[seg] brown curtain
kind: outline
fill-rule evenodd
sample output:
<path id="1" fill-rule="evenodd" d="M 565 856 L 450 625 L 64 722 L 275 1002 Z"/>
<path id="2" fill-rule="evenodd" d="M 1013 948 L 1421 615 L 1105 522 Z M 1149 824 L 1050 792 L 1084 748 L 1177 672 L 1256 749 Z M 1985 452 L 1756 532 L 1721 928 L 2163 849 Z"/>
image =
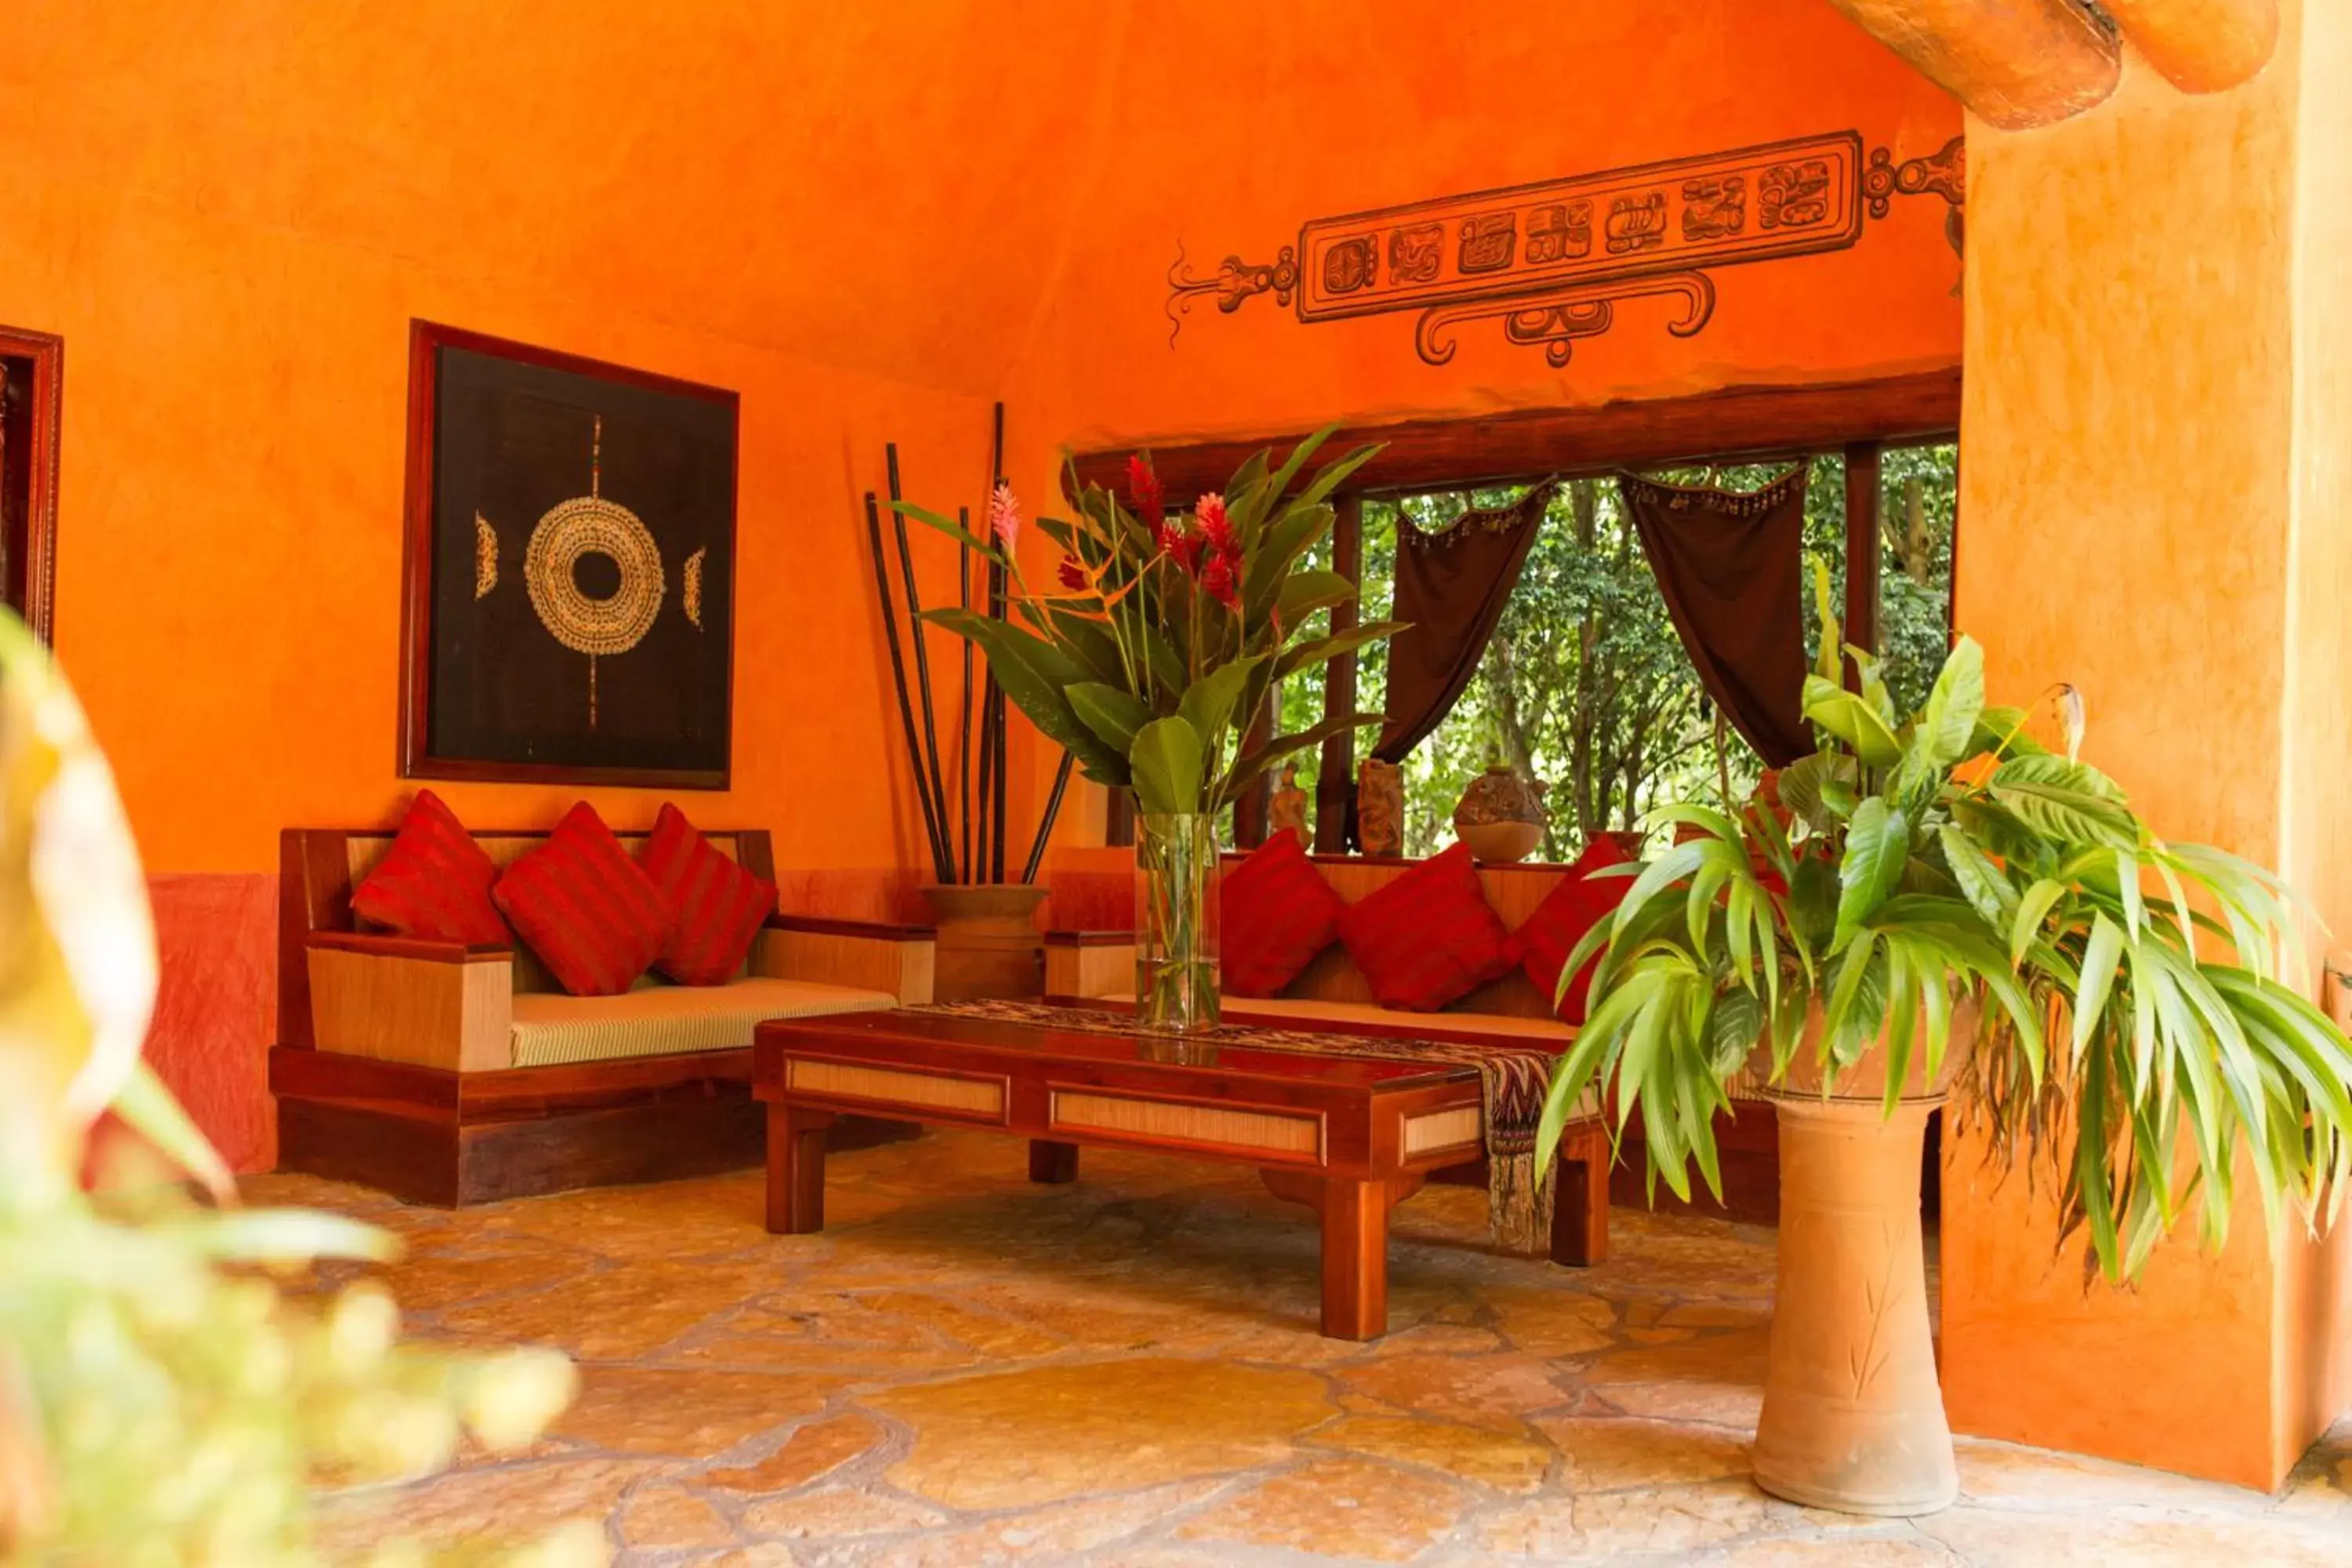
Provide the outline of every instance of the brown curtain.
<path id="1" fill-rule="evenodd" d="M 1399 763 L 1440 723 L 1468 686 L 1514 589 L 1558 482 L 1545 481 L 1506 508 L 1474 509 L 1439 533 L 1423 532 L 1400 514 L 1392 618 L 1408 624 L 1390 643 L 1382 733 L 1372 755 L 1390 763 Z"/>
<path id="2" fill-rule="evenodd" d="M 1621 474 L 1620 489 L 1685 647 L 1707 693 L 1769 766 L 1781 768 L 1815 749 L 1801 709 L 1806 662 L 1802 617 L 1802 534 L 1807 465 L 1753 492 L 1672 486 Z"/>

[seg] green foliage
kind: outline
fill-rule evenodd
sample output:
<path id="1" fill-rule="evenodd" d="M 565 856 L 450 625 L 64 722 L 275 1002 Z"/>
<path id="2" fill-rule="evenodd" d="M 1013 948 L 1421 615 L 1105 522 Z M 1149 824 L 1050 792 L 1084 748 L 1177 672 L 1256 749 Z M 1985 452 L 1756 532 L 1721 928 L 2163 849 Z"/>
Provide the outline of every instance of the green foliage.
<path id="1" fill-rule="evenodd" d="M 1958 1114 L 1985 1121 L 1999 1155 L 2042 1154 L 2057 1172 L 2063 1239 L 2084 1234 L 2086 1268 L 2128 1278 L 2191 1202 L 2212 1246 L 2225 1237 L 2238 1151 L 2243 1150 L 2274 1228 L 2290 1201 L 2310 1215 L 2339 1200 L 2352 1172 L 2352 1046 L 2273 966 L 2295 935 L 2284 888 L 2273 874 L 2210 847 L 2166 845 L 2140 821 L 2113 780 L 2025 738 L 2015 710 L 1987 710 L 1980 650 L 1962 638 L 1918 707 L 1904 718 L 1879 661 L 1860 658 L 1858 692 L 1813 678 L 1805 704 L 1822 748 L 1784 773 L 1778 805 L 1758 799 L 1731 813 L 1684 806 L 1659 814 L 1688 837 L 1640 870 L 1619 906 L 1569 957 L 1567 974 L 1597 952 L 1591 1016 L 1555 1073 L 1538 1156 L 1547 1162 L 1570 1109 L 1594 1084 L 1614 1090 L 1620 1123 L 1640 1110 L 1652 1175 L 1687 1197 L 1692 1163 L 1719 1197 L 1712 1121 L 1731 1076 L 1754 1062 L 1777 1084 L 1818 1071 L 1827 1091 L 1871 1049 L 1884 1051 L 1889 1112 L 1916 1059 L 1934 1081 L 1955 1048 Z"/>
<path id="2" fill-rule="evenodd" d="M 1727 730 L 1721 768 L 1706 704 L 1612 480 L 1570 480 L 1553 501 L 1476 677 L 1451 715 L 1403 763 L 1407 853 L 1431 854 L 1451 839 L 1451 810 L 1472 777 L 1497 758 L 1548 784 L 1551 820 L 1542 855 L 1569 859 L 1596 832 L 1637 830 L 1652 809 L 1676 801 L 1719 797 L 1724 774 L 1738 794 L 1754 785 L 1761 763 Z M 1946 446 L 1884 451 L 1880 508 L 1888 523 L 1875 566 L 1881 575 L 1881 673 L 1896 705 L 1906 712 L 1923 701 L 1947 649 L 1956 449 Z M 1400 521 L 1433 531 L 1451 524 L 1468 506 L 1507 503 L 1517 490 L 1480 490 L 1369 500 L 1364 510 L 1364 615 L 1390 614 Z M 1844 479 L 1841 456 L 1813 459 L 1806 501 L 1805 547 L 1824 563 L 1832 604 L 1843 594 Z M 1282 728 L 1296 731 L 1322 716 L 1325 689 L 1313 670 L 1282 685 Z M 1783 471 L 1776 465 L 1661 470 L 1672 481 L 1758 487 Z M 1376 644 L 1360 657 L 1357 707 L 1376 710 L 1385 690 L 1385 648 Z M 1313 791 L 1318 758 L 1300 756 L 1302 784 Z M 1819 614 L 1807 604 L 1808 638 L 1819 636 Z"/>
<path id="3" fill-rule="evenodd" d="M 394 1237 L 332 1215 L 237 1208 L 228 1171 L 137 1054 L 155 994 L 153 937 L 139 868 L 110 777 L 67 685 L 18 620 L 0 615 L 0 1560 L 25 1563 L 289 1565 L 317 1562 L 308 1520 L 312 1489 L 410 1477 L 448 1463 L 464 1434 L 497 1453 L 529 1444 L 571 1397 L 572 1367 L 552 1352 L 456 1357 L 401 1346 L 392 1299 L 373 1283 L 352 1285 L 317 1313 L 284 1300 L 268 1278 L 320 1259 L 383 1260 L 397 1251 Z M 470 1543 L 456 1560 L 549 1567 L 605 1561 L 601 1529 L 584 1521 L 531 1547 Z M 80 1183 L 91 1122 L 109 1106 L 133 1135 L 104 1144 L 96 1192 Z M 417 1563 L 421 1556 L 387 1542 L 379 1562 Z"/>
<path id="4" fill-rule="evenodd" d="M 1081 585 L 1050 597 L 1031 593 L 1013 556 L 933 510 L 897 502 L 901 513 L 947 533 L 1012 572 L 1020 624 L 959 608 L 929 611 L 924 617 L 977 643 L 1010 700 L 1092 780 L 1135 790 L 1142 811 L 1159 814 L 1219 813 L 1282 759 L 1341 731 L 1378 722 L 1378 714 L 1319 715 L 1244 753 L 1239 737 L 1278 679 L 1314 673 L 1337 654 L 1378 645 L 1399 627 L 1373 620 L 1336 637 L 1328 634 L 1328 609 L 1352 593 L 1348 582 L 1318 564 L 1334 519 L 1328 496 L 1379 449 L 1365 446 L 1325 465 L 1294 492 L 1296 480 L 1329 431 L 1305 439 L 1277 468 L 1264 451 L 1245 461 L 1222 494 L 1224 534 L 1207 519 L 1170 517 L 1162 529 L 1097 485 L 1077 489 L 1076 519 L 1040 518 L 1038 528 L 1064 549 L 1063 571 Z"/>

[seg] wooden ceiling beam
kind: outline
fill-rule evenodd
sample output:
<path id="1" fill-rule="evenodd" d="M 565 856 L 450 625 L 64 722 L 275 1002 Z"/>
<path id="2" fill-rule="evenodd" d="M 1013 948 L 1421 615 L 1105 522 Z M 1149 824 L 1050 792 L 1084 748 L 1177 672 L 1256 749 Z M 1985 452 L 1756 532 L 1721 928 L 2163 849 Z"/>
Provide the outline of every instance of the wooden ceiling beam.
<path id="1" fill-rule="evenodd" d="M 1835 7 L 1990 124 L 2005 130 L 2023 130 L 2058 122 L 2105 100 L 2120 79 L 2120 47 L 2116 37 L 2073 0 L 1830 0 Z"/>
<path id="2" fill-rule="evenodd" d="M 2236 87 L 2259 72 L 2273 54 L 2279 32 L 2277 0 L 2102 0 L 2103 7 L 2149 63 L 2178 89 L 2189 93 L 2207 93 Z"/>
<path id="3" fill-rule="evenodd" d="M 1347 426 L 1336 431 L 1321 450 L 1333 458 L 1366 442 L 1383 447 L 1351 480 L 1349 490 L 1377 493 L 1474 486 L 1696 460 L 1776 458 L 1843 447 L 1853 441 L 1900 442 L 1946 435 L 1959 426 L 1961 374 L 1955 366 L 1850 383 L 1738 387 L 1667 399 L 1631 399 L 1586 407 L 1529 409 L 1480 416 Z M 1127 458 L 1147 445 L 1171 506 L 1189 506 L 1198 495 L 1220 489 L 1250 455 L 1270 447 L 1279 462 L 1304 431 L 1256 438 L 1126 445 L 1073 456 L 1077 479 L 1125 494 Z"/>

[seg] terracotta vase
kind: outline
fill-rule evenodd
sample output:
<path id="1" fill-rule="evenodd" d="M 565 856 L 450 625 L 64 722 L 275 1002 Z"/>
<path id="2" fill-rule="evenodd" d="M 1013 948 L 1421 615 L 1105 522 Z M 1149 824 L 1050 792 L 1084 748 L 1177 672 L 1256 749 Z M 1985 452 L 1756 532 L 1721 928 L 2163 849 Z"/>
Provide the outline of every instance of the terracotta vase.
<path id="1" fill-rule="evenodd" d="M 1810 1031 L 1788 1081 L 1775 1092 L 1780 1181 L 1778 1275 L 1764 1402 L 1752 1457 L 1754 1479 L 1763 1490 L 1801 1504 L 1860 1514 L 1909 1516 L 1938 1511 L 1955 1501 L 1958 1478 L 1940 1390 L 1927 1300 L 1920 1213 L 1923 1142 L 1927 1117 L 1945 1099 L 1953 1068 L 1974 1040 L 1974 1010 L 1957 1005 L 1942 1073 L 1930 1081 L 1916 1059 L 1894 1115 L 1884 1113 L 1885 1062 L 1878 1045 L 1823 1098 Z"/>
<path id="2" fill-rule="evenodd" d="M 921 889 L 937 920 L 933 998 L 938 1002 L 1034 997 L 1043 994 L 1043 941 L 1034 925 L 1034 912 L 1048 890 L 1036 885 L 986 883 L 967 885 L 927 885 Z"/>

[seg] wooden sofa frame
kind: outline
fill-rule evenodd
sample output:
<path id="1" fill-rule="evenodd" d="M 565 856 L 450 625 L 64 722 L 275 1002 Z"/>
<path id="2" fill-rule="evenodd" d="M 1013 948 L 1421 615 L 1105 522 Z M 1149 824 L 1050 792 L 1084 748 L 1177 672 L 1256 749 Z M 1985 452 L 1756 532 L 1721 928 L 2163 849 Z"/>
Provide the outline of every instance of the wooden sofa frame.
<path id="1" fill-rule="evenodd" d="M 390 840 L 389 829 L 291 828 L 280 833 L 278 1043 L 270 1053 L 269 1083 L 278 1102 L 279 1169 L 363 1183 L 409 1202 L 451 1206 L 585 1186 L 664 1180 L 760 1165 L 764 1154 L 765 1114 L 750 1094 L 751 1048 L 518 1068 L 508 1064 L 518 967 L 536 963 L 513 948 L 428 942 L 356 931 L 351 907 L 356 840 Z M 749 973 L 885 990 L 909 1005 L 931 998 L 932 928 L 777 915 L 757 936 Z M 751 829 L 705 834 L 757 875 L 774 879 L 770 835 Z M 914 1132 L 908 1125 L 845 1120 L 834 1146 L 854 1147 Z M 544 838 L 544 832 L 478 832 L 486 840 Z"/>

